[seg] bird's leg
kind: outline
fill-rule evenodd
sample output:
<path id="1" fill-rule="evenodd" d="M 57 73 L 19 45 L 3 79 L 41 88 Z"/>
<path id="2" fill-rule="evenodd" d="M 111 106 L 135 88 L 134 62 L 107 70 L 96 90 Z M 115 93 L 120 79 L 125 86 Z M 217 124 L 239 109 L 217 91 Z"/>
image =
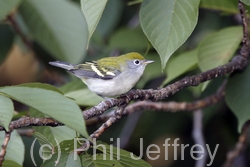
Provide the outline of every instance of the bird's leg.
<path id="1" fill-rule="evenodd" d="M 113 99 L 112 101 L 113 98 L 106 97 L 102 97 L 106 100 L 104 101 L 108 101 L 112 106 L 113 104 Z"/>

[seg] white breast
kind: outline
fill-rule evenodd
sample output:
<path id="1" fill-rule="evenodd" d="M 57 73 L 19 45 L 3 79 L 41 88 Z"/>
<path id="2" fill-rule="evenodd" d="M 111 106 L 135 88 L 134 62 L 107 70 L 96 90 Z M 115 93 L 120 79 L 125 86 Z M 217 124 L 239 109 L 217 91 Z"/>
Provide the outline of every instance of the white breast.
<path id="1" fill-rule="evenodd" d="M 87 78 L 83 79 L 83 82 L 87 85 L 89 89 L 97 94 L 102 96 L 105 97 L 112 97 L 120 95 L 125 93 L 132 89 L 136 83 L 137 83 L 141 76 L 143 72 L 143 70 L 141 70 L 141 72 L 132 73 L 130 72 L 125 72 L 112 79 L 108 80 L 96 79 L 91 78 Z"/>

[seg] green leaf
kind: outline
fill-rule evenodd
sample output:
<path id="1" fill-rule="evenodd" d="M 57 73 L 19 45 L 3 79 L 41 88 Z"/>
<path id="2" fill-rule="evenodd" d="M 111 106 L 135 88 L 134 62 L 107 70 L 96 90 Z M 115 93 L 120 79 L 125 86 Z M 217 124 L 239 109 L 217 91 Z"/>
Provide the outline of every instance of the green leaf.
<path id="1" fill-rule="evenodd" d="M 119 49 L 127 51 L 141 50 L 145 50 L 147 48 L 148 44 L 147 40 L 141 29 L 136 28 L 138 29 L 121 28 L 123 29 L 119 29 L 110 39 L 110 42 L 109 47 L 112 49 Z"/>
<path id="2" fill-rule="evenodd" d="M 199 5 L 203 8 L 206 8 L 211 9 L 223 11 L 231 13 L 238 13 L 237 4 L 238 2 L 234 0 L 222 0 L 224 1 L 220 0 L 201 0 L 201 4 Z"/>
<path id="3" fill-rule="evenodd" d="M 80 144 L 76 141 L 79 139 L 75 138 L 70 140 L 65 140 L 60 143 L 60 144 L 55 147 L 55 151 L 59 150 L 57 149 L 59 148 L 61 152 L 68 153 L 72 153 L 70 152 L 75 151 L 75 149 L 80 147 Z"/>
<path id="4" fill-rule="evenodd" d="M 161 59 L 162 69 L 164 69 L 167 62 L 170 57 L 186 40 L 190 35 L 194 29 L 198 19 L 198 12 L 199 0 L 191 0 L 187 1 L 181 0 L 159 0 L 155 1 L 149 0 L 144 0 L 142 3 L 140 13 L 140 19 L 142 28 L 147 37 L 159 54 Z"/>
<path id="5" fill-rule="evenodd" d="M 27 83 L 19 85 L 20 86 L 28 87 L 33 88 L 39 88 L 53 91 L 57 92 L 61 94 L 63 94 L 63 92 L 59 89 L 58 88 L 48 84 L 42 83 L 37 83 L 39 82 L 35 83 Z"/>
<path id="6" fill-rule="evenodd" d="M 61 142 L 65 140 L 69 140 L 75 137 L 76 136 L 76 132 L 66 126 L 62 126 L 58 127 L 32 127 L 35 129 L 35 133 L 39 133 L 34 135 L 39 141 L 40 144 L 50 144 L 51 146 L 55 146 Z M 40 134 L 40 138 L 39 136 Z"/>
<path id="7" fill-rule="evenodd" d="M 42 146 L 46 146 L 44 147 L 43 147 L 41 151 L 43 156 L 44 157 L 48 157 L 55 151 L 54 147 L 54 143 L 53 145 L 50 141 L 54 142 L 56 141 L 53 141 L 47 138 L 48 134 L 47 136 L 45 136 L 42 134 L 38 132 L 34 132 L 32 135 L 36 138 L 33 142 L 32 145 L 36 140 L 37 139 L 41 147 Z M 45 127 L 43 128 L 47 129 L 49 128 Z"/>
<path id="8" fill-rule="evenodd" d="M 56 154 L 51 154 L 51 155 L 50 159 L 47 160 L 43 162 L 44 163 L 40 166 L 43 167 L 50 167 L 54 166 L 59 167 L 66 167 L 66 163 L 68 158 L 68 153 L 61 153 L 59 156 L 56 152 Z"/>
<path id="9" fill-rule="evenodd" d="M 61 158 L 60 156 L 65 154 L 65 153 L 69 154 L 73 152 L 76 148 L 80 147 L 78 143 L 76 143 L 77 145 L 75 146 L 75 140 L 77 140 L 78 139 L 65 140 L 59 143 L 58 142 L 58 141 L 56 143 L 56 145 L 54 145 L 43 135 L 37 132 L 36 132 L 32 135 L 39 141 L 40 145 L 46 147 L 43 147 L 42 152 L 43 157 L 49 157 L 52 155 L 50 154 L 55 154 L 59 156 Z M 55 140 L 58 140 L 56 138 L 55 137 Z M 58 139 L 60 141 L 62 140 Z M 47 135 L 46 133 L 45 135 Z M 46 146 L 44 145 L 48 145 Z M 79 157 L 78 158 L 79 160 Z"/>
<path id="10" fill-rule="evenodd" d="M 13 161 L 22 166 L 23 165 L 24 157 L 24 145 L 22 140 L 18 133 L 14 130 L 11 134 L 11 137 L 9 143 L 8 142 L 5 158 L 5 160 L 9 160 Z M 4 131 L 0 132 L 0 143 L 2 144 L 4 140 L 5 133 L 3 132 Z"/>
<path id="11" fill-rule="evenodd" d="M 75 137 L 76 136 L 76 132 L 68 127 L 66 126 L 61 126 L 59 127 L 50 127 L 51 129 L 51 131 L 54 137 L 54 139 L 56 139 L 59 143 L 65 140 L 69 140 Z"/>
<path id="12" fill-rule="evenodd" d="M 59 167 L 81 167 L 81 164 L 80 159 L 78 155 L 74 155 L 74 153 L 69 153 L 71 154 L 66 153 L 62 153 L 58 155 L 57 153 L 55 154 L 53 154 L 51 158 L 49 160 L 45 161 L 44 162 L 41 166 L 42 167 L 50 167 L 54 166 Z"/>
<path id="13" fill-rule="evenodd" d="M 11 49 L 12 44 L 13 42 L 14 36 L 13 32 L 10 27 L 9 25 L 0 24 L 0 63 L 2 63 L 6 57 L 8 53 Z M 0 2 L 1 4 L 1 0 Z"/>
<path id="14" fill-rule="evenodd" d="M 23 111 L 16 113 L 14 111 L 14 114 L 12 118 L 12 120 L 16 120 L 21 118 L 24 117 L 25 117 L 30 114 L 29 113 L 28 111 Z"/>
<path id="15" fill-rule="evenodd" d="M 16 7 L 20 4 L 21 0 L 1 0 L 0 3 L 0 21 L 5 18 L 6 15 L 11 12 L 12 9 Z"/>
<path id="16" fill-rule="evenodd" d="M 2 96 L 0 94 L 0 125 L 4 127 L 8 132 L 9 130 L 9 124 L 12 118 L 14 113 L 14 109 L 13 102 L 8 97 Z"/>
<path id="17" fill-rule="evenodd" d="M 39 141 L 40 145 L 49 144 L 50 146 L 54 146 L 53 145 L 49 139 L 44 136 L 44 135 L 39 132 L 37 132 L 35 131 L 32 135 Z"/>
<path id="18" fill-rule="evenodd" d="M 45 0 L 39 1 L 29 0 L 25 0 L 20 7 L 20 12 L 23 18 L 36 41 L 42 46 L 57 59 L 68 61 L 72 63 L 79 63 L 84 57 L 85 51 L 87 46 L 88 36 L 88 30 L 86 21 L 81 12 L 79 7 L 76 6 L 73 2 L 64 0 Z"/>
<path id="19" fill-rule="evenodd" d="M 9 87 L 4 87 L 0 88 L 0 93 L 3 93 L 14 99 L 31 107 L 45 114 L 50 116 L 55 119 L 69 127 L 75 130 L 81 134 L 86 137 L 88 137 L 83 116 L 79 107 L 71 100 L 60 94 L 60 93 L 49 90 L 38 88 L 23 86 L 11 86 Z"/>
<path id="20" fill-rule="evenodd" d="M 243 125 L 246 121 L 250 119 L 250 107 L 249 103 L 250 99 L 250 86 L 249 88 L 250 82 L 250 66 L 247 66 L 247 67 L 244 71 L 240 72 L 234 74 L 230 77 L 226 87 L 226 102 L 229 107 L 236 116 L 238 120 L 238 131 L 240 132 Z"/>
<path id="21" fill-rule="evenodd" d="M 81 8 L 84 15 L 85 16 L 88 27 L 89 35 L 89 39 L 90 39 L 93 33 L 96 28 L 104 10 L 107 3 L 107 0 L 81 0 Z"/>
<path id="22" fill-rule="evenodd" d="M 82 167 L 95 167 L 95 165 L 93 163 L 92 156 L 87 154 L 83 154 L 85 155 L 81 155 Z"/>
<path id="23" fill-rule="evenodd" d="M 177 77 L 185 73 L 194 68 L 198 64 L 198 60 L 197 49 L 194 50 L 186 52 L 183 53 L 175 56 L 172 56 L 167 64 L 166 68 L 165 72 L 166 71 L 167 76 L 166 80 L 162 83 L 162 86 L 166 84 Z"/>
<path id="24" fill-rule="evenodd" d="M 95 141 L 93 147 L 101 151 L 105 154 L 107 154 L 106 158 L 112 156 L 114 160 L 119 160 L 120 163 L 125 167 L 150 167 L 151 165 L 144 161 L 145 160 L 140 159 L 135 155 L 134 154 L 127 151 L 121 149 L 117 147 L 112 146 L 105 143 L 97 141 L 99 142 L 95 143 Z M 104 148 L 105 146 L 105 150 Z"/>
<path id="25" fill-rule="evenodd" d="M 249 6 L 250 6 L 250 0 L 240 0 L 240 1 Z"/>
<path id="26" fill-rule="evenodd" d="M 207 37 L 200 45 L 198 49 L 198 57 L 199 63 L 198 61 L 199 66 L 202 71 L 206 71 L 213 68 L 217 67 L 226 63 L 229 61 L 237 49 L 241 41 L 242 37 L 242 27 L 238 26 L 234 26 L 236 27 L 232 27 L 226 28 Z"/>
<path id="27" fill-rule="evenodd" d="M 239 13 L 238 6 L 238 1 L 232 0 L 201 0 L 201 2 L 200 7 L 208 9 L 217 10 L 226 12 L 230 13 L 235 14 Z M 245 0 L 248 1 L 249 3 L 249 0 Z"/>
<path id="28" fill-rule="evenodd" d="M 23 167 L 14 161 L 8 160 L 4 160 L 3 164 L 1 165 L 4 167 Z"/>
<path id="29" fill-rule="evenodd" d="M 73 152 L 69 154 L 68 157 L 66 164 L 66 167 L 69 167 L 67 166 L 72 167 L 81 167 L 81 163 L 80 158 L 77 154 L 73 154 L 75 153 Z"/>
<path id="30" fill-rule="evenodd" d="M 211 79 L 210 81 L 203 82 L 201 86 L 201 90 L 202 92 L 207 88 L 210 83 Z"/>
<path id="31" fill-rule="evenodd" d="M 90 155 L 86 155 L 86 154 L 81 156 L 82 164 L 83 167 L 108 167 L 112 166 L 117 167 L 124 167 L 124 166 L 120 164 L 117 160 L 113 159 L 109 159 L 111 158 L 108 156 L 105 157 L 105 154 L 96 154 L 95 157 Z"/>
<path id="32" fill-rule="evenodd" d="M 87 88 L 87 86 L 81 81 L 83 80 L 81 80 L 77 78 L 77 79 L 74 80 L 68 83 L 63 85 L 63 86 L 60 87 L 60 90 L 65 93 L 73 91 Z"/>
<path id="33" fill-rule="evenodd" d="M 81 80 L 77 79 L 77 80 L 70 82 L 66 84 L 59 88 L 66 94 L 64 95 L 70 98 L 75 100 L 78 105 L 85 106 L 92 106 L 96 105 L 101 101 L 104 99 L 102 98 L 91 91 L 87 88 L 87 87 Z"/>
<path id="34" fill-rule="evenodd" d="M 117 25 L 120 21 L 120 19 L 123 13 L 123 9 L 124 5 L 123 0 L 108 0 L 108 3 L 107 3 L 101 18 L 99 22 L 97 27 L 96 28 L 95 33 L 101 36 L 101 38 L 104 38 L 111 34 Z"/>
<path id="35" fill-rule="evenodd" d="M 102 98 L 91 91 L 87 88 L 83 89 L 73 91 L 69 92 L 68 92 L 64 95 L 70 98 L 75 99 L 75 100 L 78 105 L 85 106 L 92 106 L 96 105 L 102 101 L 104 99 Z"/>

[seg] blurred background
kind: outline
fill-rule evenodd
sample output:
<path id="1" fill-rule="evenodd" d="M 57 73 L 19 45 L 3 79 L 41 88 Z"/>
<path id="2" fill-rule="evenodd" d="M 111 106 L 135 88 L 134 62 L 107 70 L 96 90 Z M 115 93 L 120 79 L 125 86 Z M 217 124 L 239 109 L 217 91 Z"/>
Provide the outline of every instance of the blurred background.
<path id="1" fill-rule="evenodd" d="M 41 82 L 51 84 L 60 87 L 65 93 L 75 90 L 87 88 L 78 79 L 59 69 L 49 66 L 48 61 L 59 60 L 75 63 L 80 63 L 89 60 L 95 60 L 103 57 L 114 56 L 133 51 L 141 53 L 148 59 L 152 59 L 157 62 L 147 67 L 146 71 L 140 81 L 135 88 L 156 88 L 160 87 L 167 76 L 166 72 L 161 70 L 159 56 L 147 40 L 140 26 L 139 14 L 140 4 L 130 4 L 131 1 L 121 0 L 109 0 L 99 23 L 91 39 L 87 51 L 81 45 L 81 39 L 76 39 L 72 38 L 63 46 L 65 50 L 74 49 L 79 49 L 77 53 L 57 56 L 44 43 L 39 40 L 29 28 L 29 24 L 25 15 L 32 15 L 32 13 L 26 13 L 25 4 L 21 4 L 17 9 L 13 10 L 11 14 L 0 22 L 0 86 L 6 86 L 32 82 Z M 167 137 L 171 139 L 169 143 L 174 142 L 174 139 L 179 138 L 178 144 L 188 144 L 191 146 L 195 144 L 192 137 L 193 123 L 193 113 L 183 112 L 174 113 L 164 112 L 140 111 L 122 119 L 109 129 L 98 139 L 108 143 L 115 143 L 109 138 L 121 138 L 121 144 L 122 148 L 139 155 L 140 153 L 140 138 L 143 138 L 144 152 L 147 146 L 154 143 L 164 149 L 163 145 Z M 211 166 L 220 166 L 225 160 L 227 152 L 233 148 L 238 138 L 237 125 L 237 121 L 234 115 L 227 107 L 223 100 L 217 104 L 204 109 L 203 122 L 203 130 L 205 141 L 210 147 L 213 153 L 217 143 L 219 146 L 215 158 Z M 199 45 L 200 42 L 207 36 L 225 27 L 239 24 L 239 15 L 230 15 L 225 12 L 220 12 L 203 8 L 201 3 L 198 23 L 190 38 L 173 54 L 177 55 L 185 51 L 191 50 Z M 181 91 L 167 99 L 165 101 L 189 102 L 193 101 L 201 97 L 205 97 L 214 93 L 222 81 L 220 78 L 213 81 L 204 92 L 200 92 L 200 87 L 189 88 Z M 161 155 L 159 159 L 153 161 L 144 157 L 152 166 L 163 167 L 194 166 L 195 162 L 190 155 L 190 147 L 185 148 L 184 160 L 181 160 L 180 147 L 178 149 L 178 159 L 174 160 L 174 152 L 173 147 L 169 147 L 168 157 L 168 161 L 164 160 L 164 154 Z M 249 148 L 237 160 L 237 166 L 247 166 L 249 163 Z M 26 160 L 24 166 L 28 166 L 31 163 L 29 157 L 29 146 L 33 139 L 32 137 L 22 136 L 27 147 Z M 184 76 L 196 74 L 200 72 L 196 65 L 191 70 L 172 81 L 170 83 L 183 77 Z M 87 104 L 80 105 L 83 109 L 95 104 L 101 100 L 96 97 Z M 77 12 L 80 13 L 80 4 L 78 0 L 69 1 Z M 15 109 L 19 112 L 27 110 L 27 108 L 19 103 L 15 103 Z M 64 14 L 60 15 L 61 22 L 66 22 L 72 18 L 62 17 L 69 15 L 68 11 L 64 11 Z M 102 123 L 98 123 L 88 127 L 89 133 L 95 131 Z M 80 36 L 77 31 L 66 30 L 74 36 Z M 69 27 L 60 27 L 56 30 L 60 31 Z M 67 38 L 67 35 L 59 34 L 61 38 Z M 80 22 L 82 16 L 74 23 Z M 211 162 L 208 156 L 207 163 Z M 35 26 L 39 27 L 39 23 Z M 35 30 L 39 32 L 39 28 Z"/>

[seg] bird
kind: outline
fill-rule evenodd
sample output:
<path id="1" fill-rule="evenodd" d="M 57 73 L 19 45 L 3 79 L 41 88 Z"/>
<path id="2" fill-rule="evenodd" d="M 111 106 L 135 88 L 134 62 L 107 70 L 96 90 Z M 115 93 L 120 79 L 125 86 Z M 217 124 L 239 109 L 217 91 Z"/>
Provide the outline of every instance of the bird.
<path id="1" fill-rule="evenodd" d="M 81 79 L 87 86 L 91 91 L 104 98 L 110 98 L 118 96 L 126 93 L 132 89 L 139 80 L 144 72 L 146 66 L 149 64 L 155 62 L 152 60 L 147 60 L 140 54 L 136 52 L 129 53 L 114 57 L 108 57 L 102 58 L 96 61 L 92 61 L 86 62 L 82 64 L 71 64 L 67 62 L 57 61 L 49 62 L 50 65 L 65 69 L 70 73 Z"/>

